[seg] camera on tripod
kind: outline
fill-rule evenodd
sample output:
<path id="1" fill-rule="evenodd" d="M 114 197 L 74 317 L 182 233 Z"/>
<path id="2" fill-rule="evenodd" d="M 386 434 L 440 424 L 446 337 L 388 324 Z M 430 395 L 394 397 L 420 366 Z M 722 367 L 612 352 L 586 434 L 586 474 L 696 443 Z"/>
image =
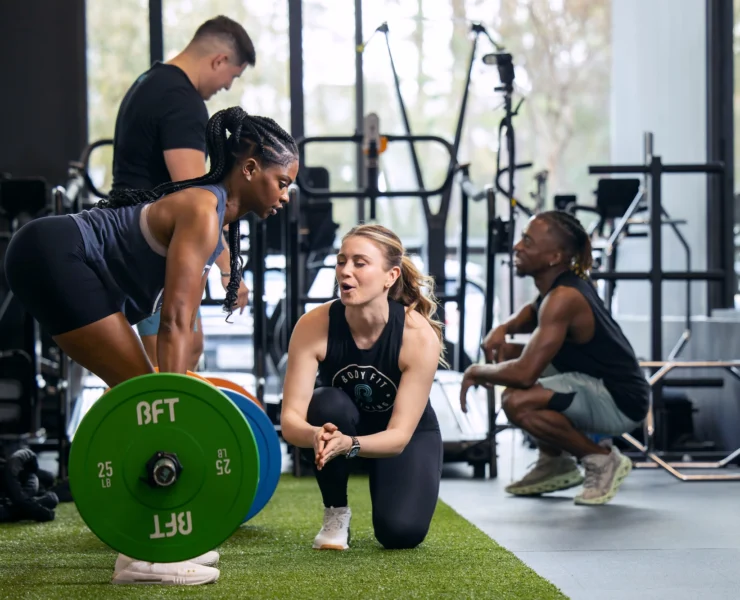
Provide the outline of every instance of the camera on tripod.
<path id="1" fill-rule="evenodd" d="M 513 84 L 515 77 L 512 55 L 505 52 L 498 52 L 485 55 L 482 60 L 485 65 L 496 65 L 498 69 L 500 79 L 503 85 L 503 91 L 509 92 L 513 92 Z"/>

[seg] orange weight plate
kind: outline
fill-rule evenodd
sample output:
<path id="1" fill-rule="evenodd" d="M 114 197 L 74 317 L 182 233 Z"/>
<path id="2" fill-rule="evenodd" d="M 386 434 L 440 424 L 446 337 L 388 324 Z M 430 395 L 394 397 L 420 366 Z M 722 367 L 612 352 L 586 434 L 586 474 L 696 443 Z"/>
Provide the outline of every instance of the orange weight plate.
<path id="1" fill-rule="evenodd" d="M 256 397 L 245 389 L 244 387 L 237 384 L 230 380 L 218 377 L 209 377 L 206 378 L 209 382 L 217 387 L 221 387 L 235 391 L 243 395 L 256 404 L 261 407 L 263 406 Z"/>
<path id="2" fill-rule="evenodd" d="M 189 371 L 190 370 L 186 371 L 186 375 L 190 376 L 213 385 L 213 383 L 208 379 L 202 376 L 195 372 Z M 155 367 L 154 370 L 157 374 L 159 372 L 158 367 Z M 104 393 L 108 392 L 110 388 L 106 388 L 105 392 Z"/>

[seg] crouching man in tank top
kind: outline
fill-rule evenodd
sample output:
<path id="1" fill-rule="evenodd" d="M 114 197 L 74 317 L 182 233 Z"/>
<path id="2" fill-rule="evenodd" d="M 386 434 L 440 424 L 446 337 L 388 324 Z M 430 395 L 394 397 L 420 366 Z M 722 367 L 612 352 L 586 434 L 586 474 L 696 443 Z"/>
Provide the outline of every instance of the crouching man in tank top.
<path id="1" fill-rule="evenodd" d="M 380 225 L 359 225 L 343 238 L 335 272 L 341 299 L 323 305 L 303 315 L 296 326 L 290 341 L 281 415 L 282 435 L 288 443 L 305 450 L 315 464 L 315 474 L 324 504 L 324 523 L 313 543 L 315 549 L 345 550 L 349 548 L 351 511 L 348 505 L 347 486 L 352 457 L 367 458 L 375 538 L 387 549 L 414 548 L 426 538 L 437 502 L 442 468 L 442 440 L 436 416 L 428 399 L 443 349 L 441 324 L 432 319 L 436 306 L 433 297 L 423 296 L 422 287 L 433 290 L 433 280 L 417 271 L 396 235 Z"/>
<path id="2" fill-rule="evenodd" d="M 482 345 L 487 359 L 497 364 L 471 366 L 465 373 L 461 390 L 461 406 L 466 410 L 466 394 L 471 385 L 506 386 L 503 396 L 503 408 L 510 421 L 538 440 L 539 458 L 534 468 L 520 480 L 508 486 L 505 491 L 515 495 L 529 496 L 571 488 L 583 484 L 583 490 L 575 499 L 576 504 L 604 504 L 612 498 L 632 467 L 632 462 L 614 447 L 596 444 L 587 434 L 621 435 L 638 427 L 647 414 L 649 387 L 630 344 L 605 307 L 588 275 L 592 262 L 590 239 L 579 221 L 564 211 L 544 212 L 530 220 L 515 248 L 514 264 L 518 276 L 532 276 L 540 295 L 510 319 L 488 333 Z M 533 333 L 526 346 L 506 343 L 506 334 Z M 584 478 L 575 460 L 579 458 L 585 470 Z"/>

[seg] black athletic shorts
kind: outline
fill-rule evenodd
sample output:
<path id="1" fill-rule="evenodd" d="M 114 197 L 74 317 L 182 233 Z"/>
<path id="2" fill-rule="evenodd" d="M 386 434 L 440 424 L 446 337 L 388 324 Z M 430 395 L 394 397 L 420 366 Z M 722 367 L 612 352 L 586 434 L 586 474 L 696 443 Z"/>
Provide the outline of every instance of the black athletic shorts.
<path id="1" fill-rule="evenodd" d="M 80 328 L 120 311 L 111 299 L 103 283 L 86 262 L 82 234 L 71 216 L 50 216 L 30 221 L 16 232 L 7 248 L 5 259 L 6 278 L 11 291 L 24 307 L 51 336 L 57 335 Z"/>

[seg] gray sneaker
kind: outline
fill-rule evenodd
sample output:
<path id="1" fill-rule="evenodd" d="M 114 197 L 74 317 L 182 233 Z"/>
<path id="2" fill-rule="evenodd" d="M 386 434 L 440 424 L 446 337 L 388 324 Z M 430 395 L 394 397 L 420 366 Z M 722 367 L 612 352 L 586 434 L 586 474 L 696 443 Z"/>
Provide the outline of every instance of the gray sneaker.
<path id="1" fill-rule="evenodd" d="M 583 484 L 584 478 L 573 457 L 562 455 L 554 458 L 541 452 L 535 465 L 522 479 L 509 485 L 504 489 L 511 494 L 521 496 L 531 496 L 568 489 Z"/>
<path id="2" fill-rule="evenodd" d="M 605 504 L 614 497 L 621 484 L 632 469 L 632 461 L 620 453 L 616 447 L 612 447 L 610 455 L 595 454 L 586 456 L 581 459 L 585 469 L 585 480 L 583 490 L 575 499 L 575 504 L 588 505 L 598 505 Z"/>

